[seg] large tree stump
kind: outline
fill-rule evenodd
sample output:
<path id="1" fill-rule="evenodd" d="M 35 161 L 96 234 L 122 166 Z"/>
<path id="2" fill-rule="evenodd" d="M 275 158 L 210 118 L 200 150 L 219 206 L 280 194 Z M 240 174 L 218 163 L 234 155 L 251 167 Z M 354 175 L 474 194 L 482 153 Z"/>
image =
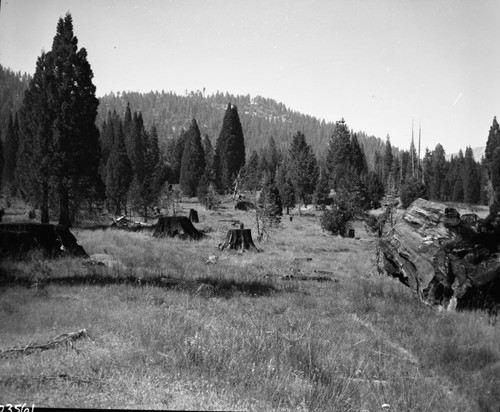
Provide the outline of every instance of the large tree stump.
<path id="1" fill-rule="evenodd" d="M 417 199 L 408 208 L 396 222 L 389 232 L 381 238 L 379 244 L 383 259 L 384 268 L 387 273 L 411 288 L 425 303 L 448 307 L 496 310 L 500 309 L 500 222 L 493 217 L 485 220 L 474 219 L 471 225 L 469 216 L 462 220 L 458 211 L 440 203 Z"/>
<path id="2" fill-rule="evenodd" d="M 47 257 L 73 256 L 84 257 L 89 257 L 84 249 L 78 244 L 76 239 L 66 226 L 59 225 L 32 223 L 4 223 L 0 225 L 0 256 L 4 256 L 9 255 L 15 257 L 21 258 L 28 252 L 32 250 L 40 250 Z"/>
<path id="3" fill-rule="evenodd" d="M 248 251 L 259 252 L 253 241 L 251 233 L 251 229 L 230 229 L 227 234 L 224 243 L 220 246 L 220 250 L 230 249 L 240 251 Z"/>
<path id="4" fill-rule="evenodd" d="M 194 209 L 190 209 L 189 216 L 189 220 L 194 223 L 199 223 L 199 220 L 197 211 Z"/>
<path id="5" fill-rule="evenodd" d="M 158 219 L 153 236 L 158 238 L 173 237 L 179 237 L 183 239 L 189 238 L 195 240 L 201 239 L 206 236 L 196 229 L 188 218 L 184 216 L 163 216 Z"/>

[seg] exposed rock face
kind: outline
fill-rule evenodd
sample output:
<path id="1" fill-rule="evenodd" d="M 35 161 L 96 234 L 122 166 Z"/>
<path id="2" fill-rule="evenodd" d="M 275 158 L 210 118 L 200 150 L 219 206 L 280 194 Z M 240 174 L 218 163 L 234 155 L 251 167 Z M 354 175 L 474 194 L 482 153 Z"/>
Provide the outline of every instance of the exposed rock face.
<path id="1" fill-rule="evenodd" d="M 468 215 L 462 219 L 457 211 L 441 203 L 417 199 L 409 207 L 385 236 L 380 239 L 380 247 L 383 254 L 384 267 L 388 274 L 397 278 L 416 292 L 424 302 L 449 308 L 479 308 L 497 311 L 500 307 L 500 225 L 498 219 L 475 219 Z"/>
<path id="2" fill-rule="evenodd" d="M 67 227 L 60 225 L 29 223 L 5 223 L 0 225 L 0 256 L 11 256 L 20 258 L 28 252 L 32 250 L 40 250 L 48 257 L 70 256 L 89 257 L 84 249 L 77 243 L 76 239 Z"/>

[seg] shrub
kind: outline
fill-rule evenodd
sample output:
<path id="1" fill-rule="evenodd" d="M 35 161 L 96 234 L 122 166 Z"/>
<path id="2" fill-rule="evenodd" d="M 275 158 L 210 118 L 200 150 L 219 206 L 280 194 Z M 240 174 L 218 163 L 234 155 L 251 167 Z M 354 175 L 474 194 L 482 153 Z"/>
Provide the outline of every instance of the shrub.
<path id="1" fill-rule="evenodd" d="M 401 197 L 402 207 L 406 209 L 413 201 L 419 198 L 426 198 L 426 188 L 424 184 L 420 181 L 414 178 L 411 178 L 402 186 L 401 191 Z"/>

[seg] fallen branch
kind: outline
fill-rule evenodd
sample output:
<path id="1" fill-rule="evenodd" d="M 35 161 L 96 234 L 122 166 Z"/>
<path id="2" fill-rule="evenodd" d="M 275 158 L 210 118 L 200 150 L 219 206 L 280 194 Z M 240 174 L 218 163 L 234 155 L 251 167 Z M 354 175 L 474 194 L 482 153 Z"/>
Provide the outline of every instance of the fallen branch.
<path id="1" fill-rule="evenodd" d="M 388 384 L 388 381 L 384 380 L 367 379 L 361 378 L 347 378 L 350 382 L 365 383 L 373 384 L 384 385 Z"/>
<path id="2" fill-rule="evenodd" d="M 0 350 L 0 358 L 15 354 L 25 354 L 27 355 L 37 350 L 43 351 L 46 350 L 53 349 L 63 344 L 69 345 L 76 350 L 73 346 L 73 342 L 80 338 L 85 337 L 89 338 L 86 328 L 75 332 L 64 333 L 56 337 L 52 340 L 44 344 L 33 344 L 32 341 L 24 347 L 15 347 L 8 349 Z"/>

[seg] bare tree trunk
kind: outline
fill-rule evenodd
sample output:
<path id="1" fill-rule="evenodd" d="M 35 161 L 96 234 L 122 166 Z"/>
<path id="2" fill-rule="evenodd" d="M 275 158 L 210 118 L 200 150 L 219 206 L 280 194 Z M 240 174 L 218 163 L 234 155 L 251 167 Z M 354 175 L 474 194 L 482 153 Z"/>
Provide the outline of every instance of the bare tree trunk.
<path id="1" fill-rule="evenodd" d="M 61 183 L 59 186 L 59 204 L 60 208 L 59 213 L 59 224 L 64 225 L 70 227 L 71 223 L 69 205 L 69 194 L 67 188 Z"/>
<path id="2" fill-rule="evenodd" d="M 45 182 L 42 185 L 42 200 L 40 208 L 41 218 L 41 223 L 49 223 L 49 219 L 48 190 L 48 184 L 49 183 Z"/>

